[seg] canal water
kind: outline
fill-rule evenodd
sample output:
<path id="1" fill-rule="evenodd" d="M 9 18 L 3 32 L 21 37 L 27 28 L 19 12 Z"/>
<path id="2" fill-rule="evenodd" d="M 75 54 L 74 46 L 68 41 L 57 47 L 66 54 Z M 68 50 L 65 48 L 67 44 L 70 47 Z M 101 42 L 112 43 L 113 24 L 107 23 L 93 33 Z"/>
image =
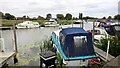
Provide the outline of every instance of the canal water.
<path id="1" fill-rule="evenodd" d="M 10 60 L 8 63 L 10 66 L 35 66 L 39 66 L 39 59 L 40 47 L 41 41 L 48 39 L 49 36 L 50 38 L 51 33 L 54 31 L 60 29 L 57 27 L 45 27 L 43 28 L 27 29 L 17 29 L 16 31 L 17 39 L 18 53 L 19 53 L 18 57 L 19 63 L 15 65 L 12 63 L 14 62 Z M 14 38 L 13 34 L 13 30 L 3 30 L 2 33 L 2 37 L 4 38 L 5 46 L 5 51 L 7 52 L 12 51 L 14 50 L 14 46 L 13 39 Z M 86 24 L 84 24 L 85 29 L 92 28 L 92 24 L 90 23 Z"/>
<path id="2" fill-rule="evenodd" d="M 41 28 L 27 29 L 18 29 L 16 30 L 17 40 L 18 53 L 18 57 L 19 63 L 15 65 L 13 64 L 13 62 L 14 64 L 13 59 L 10 59 L 9 63 L 8 61 L 9 66 L 35 66 L 39 66 L 39 57 L 40 49 L 41 41 L 43 41 L 47 39 L 48 39 L 53 31 L 58 30 L 58 27 L 45 27 Z M 13 30 L 3 30 L 2 33 L 2 37 L 4 38 L 5 46 L 4 45 L 5 49 L 5 53 L 6 52 L 14 51 L 14 45 L 13 40 L 14 36 L 13 34 Z"/>
<path id="3" fill-rule="evenodd" d="M 25 45 L 30 44 L 37 42 L 38 42 L 47 38 L 51 35 L 52 31 L 59 29 L 57 27 L 53 28 L 55 27 L 47 27 L 43 28 L 45 27 L 41 28 L 29 29 L 17 29 L 16 32 L 17 38 L 17 42 L 18 48 Z M 13 38 L 14 38 L 13 34 L 13 30 L 3 30 L 2 33 L 2 37 L 4 38 L 5 46 L 6 51 L 10 51 L 13 50 L 14 47 L 13 46 L 14 42 L 13 44 Z"/>

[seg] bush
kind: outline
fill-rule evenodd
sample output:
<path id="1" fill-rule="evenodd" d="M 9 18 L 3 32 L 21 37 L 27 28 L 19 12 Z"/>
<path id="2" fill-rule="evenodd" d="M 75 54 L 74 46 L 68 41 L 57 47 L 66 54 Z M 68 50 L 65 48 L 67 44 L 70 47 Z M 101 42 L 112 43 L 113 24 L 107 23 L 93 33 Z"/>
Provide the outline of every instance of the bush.
<path id="1" fill-rule="evenodd" d="M 40 43 L 40 48 L 41 52 L 44 51 L 51 50 L 52 52 L 52 46 L 50 42 L 51 41 L 45 40 Z"/>
<path id="2" fill-rule="evenodd" d="M 110 43 L 109 54 L 110 54 L 116 57 L 116 56 L 120 55 L 120 39 L 119 41 L 118 37 L 113 36 L 115 37 L 111 36 L 110 35 L 107 39 L 107 37 L 106 35 L 104 39 L 103 37 L 100 41 L 95 42 L 97 43 L 95 46 L 103 50 L 103 51 L 107 51 L 108 39 L 110 41 Z"/>

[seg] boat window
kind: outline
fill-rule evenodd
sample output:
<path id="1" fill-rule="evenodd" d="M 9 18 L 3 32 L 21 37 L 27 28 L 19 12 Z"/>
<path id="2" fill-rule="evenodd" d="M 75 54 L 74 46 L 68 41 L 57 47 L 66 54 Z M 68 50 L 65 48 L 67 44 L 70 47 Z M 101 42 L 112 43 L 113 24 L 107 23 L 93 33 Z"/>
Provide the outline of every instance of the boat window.
<path id="1" fill-rule="evenodd" d="M 87 41 L 86 36 L 74 36 L 74 43 L 75 47 L 82 47 L 83 45 L 87 45 Z"/>
<path id="2" fill-rule="evenodd" d="M 114 26 L 115 28 L 115 30 L 120 31 L 120 26 Z"/>
<path id="3" fill-rule="evenodd" d="M 80 24 L 80 22 L 74 22 L 74 24 Z"/>
<path id="4" fill-rule="evenodd" d="M 55 22 L 53 21 L 48 21 L 51 22 Z"/>
<path id="5" fill-rule="evenodd" d="M 101 30 L 94 30 L 94 34 L 96 35 L 101 34 L 100 31 Z M 93 30 L 91 30 L 91 33 L 93 33 Z"/>
<path id="6" fill-rule="evenodd" d="M 65 43 L 65 38 L 61 32 L 60 34 L 60 38 L 59 36 L 60 43 L 63 49 L 64 41 Z"/>

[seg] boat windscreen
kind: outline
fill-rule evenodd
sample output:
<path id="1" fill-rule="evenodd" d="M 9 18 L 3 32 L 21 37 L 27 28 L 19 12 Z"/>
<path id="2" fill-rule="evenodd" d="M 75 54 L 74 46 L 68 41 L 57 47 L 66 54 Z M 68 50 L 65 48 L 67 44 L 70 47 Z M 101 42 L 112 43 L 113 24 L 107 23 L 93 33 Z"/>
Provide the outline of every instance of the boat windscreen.
<path id="1" fill-rule="evenodd" d="M 66 43 L 64 44 L 69 46 L 64 48 L 63 49 L 63 50 L 67 57 L 73 57 L 86 56 L 91 55 L 90 49 L 87 42 L 87 37 L 85 36 L 73 36 L 72 38 L 68 38 L 72 40 L 69 40 L 65 41 L 70 43 Z"/>

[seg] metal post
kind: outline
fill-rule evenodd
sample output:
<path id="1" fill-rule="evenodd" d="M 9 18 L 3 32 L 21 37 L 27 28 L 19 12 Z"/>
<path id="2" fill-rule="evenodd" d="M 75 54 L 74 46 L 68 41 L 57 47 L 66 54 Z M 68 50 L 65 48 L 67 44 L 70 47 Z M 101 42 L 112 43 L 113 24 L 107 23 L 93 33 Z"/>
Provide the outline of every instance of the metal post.
<path id="1" fill-rule="evenodd" d="M 82 28 L 84 28 L 84 24 L 83 21 L 82 21 Z M 81 19 L 82 20 L 82 19 Z"/>
<path id="2" fill-rule="evenodd" d="M 4 38 L 2 38 L 2 21 L 0 21 L 0 28 L 1 26 L 0 35 L 0 51 L 3 52 L 5 51 Z M 0 19 L 2 20 L 1 16 Z"/>
<path id="3" fill-rule="evenodd" d="M 109 51 L 110 41 L 108 39 L 107 51 L 106 60 L 106 62 L 108 57 Z M 107 40 L 108 38 L 108 33 L 107 35 Z"/>
<path id="4" fill-rule="evenodd" d="M 16 33 L 15 24 L 13 24 L 13 26 L 14 38 L 15 42 L 14 40 L 15 46 L 15 52 L 18 53 L 17 44 L 17 40 Z"/>
<path id="5" fill-rule="evenodd" d="M 92 35 L 93 39 L 92 40 L 94 44 L 94 34 L 95 26 L 94 25 L 96 20 L 94 20 L 93 23 L 93 34 Z"/>
<path id="6" fill-rule="evenodd" d="M 15 23 L 13 25 L 14 39 L 14 43 L 15 45 L 14 44 L 15 48 L 16 55 L 14 57 L 14 64 L 17 63 L 18 63 L 17 55 L 18 51 L 17 46 L 17 39 L 16 34 Z M 17 18 L 16 21 L 17 23 Z"/>

